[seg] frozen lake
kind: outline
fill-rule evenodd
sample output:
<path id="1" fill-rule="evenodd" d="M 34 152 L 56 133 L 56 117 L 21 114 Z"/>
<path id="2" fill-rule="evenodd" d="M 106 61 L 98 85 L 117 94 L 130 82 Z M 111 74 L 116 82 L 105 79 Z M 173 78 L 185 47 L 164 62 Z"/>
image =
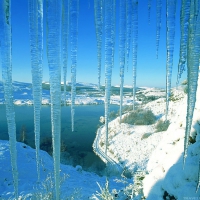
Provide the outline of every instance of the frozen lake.
<path id="1" fill-rule="evenodd" d="M 94 140 L 96 133 L 97 128 L 100 124 L 99 120 L 100 116 L 104 116 L 104 105 L 82 105 L 75 107 L 75 128 L 73 133 L 71 130 L 71 114 L 70 106 L 62 106 L 61 109 L 61 159 L 62 163 L 69 164 L 74 165 L 72 166 L 80 165 L 86 170 L 98 172 L 101 172 L 105 167 L 104 163 L 93 153 L 92 144 Z M 34 131 L 33 110 L 33 106 L 24 106 L 15 106 L 16 118 L 17 141 L 23 141 L 30 146 L 34 148 Z M 50 155 L 52 151 L 51 142 L 51 119 L 50 106 L 42 106 L 41 113 L 41 149 L 46 150 Z M 5 108 L 5 105 L 0 105 L 0 140 L 8 140 L 7 127 Z M 115 105 L 111 105 L 111 111 L 118 111 L 119 106 Z"/>

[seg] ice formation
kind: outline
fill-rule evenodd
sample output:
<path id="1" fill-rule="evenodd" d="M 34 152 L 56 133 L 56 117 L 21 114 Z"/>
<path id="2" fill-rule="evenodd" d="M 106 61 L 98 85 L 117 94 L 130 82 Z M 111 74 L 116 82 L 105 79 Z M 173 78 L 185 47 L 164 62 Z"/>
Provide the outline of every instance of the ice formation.
<path id="1" fill-rule="evenodd" d="M 67 71 L 68 53 L 68 44 L 69 26 L 69 0 L 62 0 L 62 30 L 61 35 L 62 33 L 62 50 L 63 68 L 63 79 L 64 85 L 63 100 L 64 106 L 66 103 L 66 83 Z"/>
<path id="2" fill-rule="evenodd" d="M 156 56 L 158 59 L 159 44 L 160 40 L 160 36 L 161 22 L 161 16 L 162 12 L 161 14 L 162 8 L 162 0 L 156 0 Z"/>
<path id="3" fill-rule="evenodd" d="M 110 100 L 111 82 L 112 70 L 114 62 L 114 45 L 115 33 L 114 29 L 115 11 L 114 5 L 115 7 L 115 0 L 106 0 L 105 3 L 105 118 L 106 138 L 105 145 L 106 147 L 105 152 L 107 155 L 108 137 L 108 124 L 109 120 L 110 104 Z"/>
<path id="4" fill-rule="evenodd" d="M 184 163 L 185 165 L 185 160 L 187 156 L 187 151 L 189 142 L 189 138 L 190 134 L 194 110 L 196 99 L 197 84 L 199 71 L 199 63 L 200 51 L 199 53 L 200 45 L 200 14 L 196 15 L 196 9 L 195 0 L 192 0 L 190 6 L 189 30 L 188 41 L 187 63 L 188 77 L 188 95 L 187 106 L 186 127 L 185 135 L 184 148 Z M 198 3 L 200 3 L 199 0 Z"/>
<path id="5" fill-rule="evenodd" d="M 137 55 L 138 39 L 138 0 L 133 0 L 133 16 L 132 20 L 133 26 L 133 44 L 132 48 L 133 58 L 132 57 L 133 61 L 133 65 L 132 63 L 133 69 L 133 111 L 135 108 L 136 92 L 136 77 L 137 73 L 136 75 L 137 65 Z"/>
<path id="6" fill-rule="evenodd" d="M 77 59 L 78 41 L 78 22 L 79 4 L 79 0 L 70 0 L 70 28 L 71 46 L 71 115 L 72 131 L 74 131 L 74 123 L 75 105 L 76 87 L 76 75 Z"/>
<path id="7" fill-rule="evenodd" d="M 122 111 L 123 101 L 123 95 L 124 77 L 125 60 L 126 54 L 126 1 L 122 0 L 120 0 L 120 8 L 119 25 L 119 57 L 120 75 L 120 122 L 121 120 Z"/>
<path id="8" fill-rule="evenodd" d="M 177 86 L 178 84 L 182 74 L 185 69 L 187 57 L 187 51 L 188 33 L 188 24 L 190 12 L 190 0 L 184 0 L 182 1 L 181 10 L 180 22 L 181 30 L 180 48 L 179 59 L 178 69 L 177 82 Z"/>
<path id="9" fill-rule="evenodd" d="M 102 41 L 103 25 L 103 5 L 104 1 L 102 0 L 94 0 L 94 8 L 95 24 L 96 33 L 97 47 L 97 52 L 98 68 L 98 87 L 100 90 L 101 78 L 101 57 L 102 45 Z"/>
<path id="10" fill-rule="evenodd" d="M 8 130 L 10 149 L 11 160 L 12 170 L 14 185 L 15 194 L 15 198 L 18 199 L 18 178 L 17 161 L 16 140 L 16 133 L 15 114 L 13 100 L 12 76 L 12 33 L 11 12 L 11 0 L 2 0 L 0 4 L 0 22 L 2 26 L 1 33 L 1 49 L 2 71 L 2 78 L 4 89 L 4 96 L 6 108 L 6 116 L 7 120 Z"/>
<path id="11" fill-rule="evenodd" d="M 126 60 L 127 70 L 128 72 L 129 64 L 129 57 L 131 45 L 132 27 L 132 0 L 126 0 L 126 57 L 125 61 Z"/>
<path id="12" fill-rule="evenodd" d="M 53 150 L 54 168 L 55 190 L 55 199 L 58 200 L 60 195 L 60 139 L 61 119 L 60 121 L 61 115 L 61 90 L 60 86 L 61 78 L 61 68 L 60 55 L 60 51 L 61 43 L 60 45 L 61 15 L 61 0 L 47 0 L 46 4 L 47 8 L 46 7 L 47 13 L 47 54 L 49 70 L 50 85 L 51 103 L 51 115 L 52 137 Z"/>
<path id="13" fill-rule="evenodd" d="M 199 160 L 199 164 L 198 168 L 199 166 L 198 177 L 198 181 L 197 185 L 196 192 L 199 190 L 200 184 L 200 158 Z"/>
<path id="14" fill-rule="evenodd" d="M 167 121 L 168 110 L 171 86 L 171 81 L 173 62 L 174 45 L 175 29 L 175 23 L 176 5 L 176 0 L 167 0 L 166 3 L 167 10 L 166 11 L 166 43 L 167 53 L 166 72 L 166 113 L 165 115 Z"/>
<path id="15" fill-rule="evenodd" d="M 30 42 L 31 56 L 32 78 L 33 102 L 34 100 L 34 126 L 35 138 L 36 156 L 37 168 L 38 178 L 38 182 L 40 179 L 40 157 L 39 153 L 40 147 L 40 114 L 42 95 L 42 68 L 43 46 L 43 1 L 41 0 L 29 0 L 29 24 Z"/>
<path id="16" fill-rule="evenodd" d="M 68 31 L 70 31 L 71 37 L 71 104 L 72 130 L 74 130 L 74 110 L 76 90 L 76 77 L 77 55 L 78 33 L 78 22 L 79 0 L 46 0 L 47 20 L 47 53 L 50 81 L 51 105 L 51 115 L 53 146 L 54 172 L 55 184 L 55 199 L 60 199 L 60 133 L 61 123 L 60 119 L 61 105 L 61 92 L 60 88 L 61 76 L 61 43 L 60 39 L 61 35 L 61 23 L 62 29 L 64 85 L 66 82 L 68 35 Z M 187 62 L 188 76 L 188 99 L 185 136 L 184 151 L 184 163 L 187 156 L 187 152 L 196 97 L 197 83 L 199 69 L 200 45 L 200 24 L 199 7 L 200 1 L 194 0 L 183 0 L 181 11 L 181 39 L 178 80 L 179 79 Z M 2 73 L 4 88 L 4 94 L 6 105 L 6 113 L 8 125 L 11 159 L 14 187 L 16 199 L 18 198 L 18 175 L 16 161 L 17 157 L 16 146 L 16 134 L 15 115 L 12 94 L 12 73 L 11 40 L 12 36 L 11 31 L 11 0 L 2 0 L 0 6 L 1 39 L 0 40 L 2 67 Z M 115 0 L 95 0 L 94 4 L 98 55 L 98 65 L 100 68 L 101 60 L 101 53 L 103 21 L 103 12 L 105 8 L 105 111 L 106 145 L 105 153 L 107 153 L 108 137 L 108 127 L 110 106 L 111 84 L 112 69 L 114 65 L 115 37 Z M 38 174 L 39 179 L 39 139 L 40 119 L 42 67 L 42 63 L 43 9 L 42 0 L 29 1 L 30 40 L 31 48 L 32 75 L 34 103 L 36 151 Z M 135 106 L 136 82 L 137 55 L 138 35 L 138 0 L 120 0 L 120 75 L 121 79 L 120 96 L 121 100 L 120 111 L 122 106 L 125 58 L 127 55 L 127 64 L 128 62 L 131 40 L 131 30 L 133 37 L 132 45 L 133 61 L 133 110 Z M 166 79 L 167 83 L 166 90 L 166 116 L 167 118 L 171 85 L 171 79 L 173 60 L 175 25 L 176 0 L 167 0 L 166 4 L 167 10 L 167 17 L 166 21 L 167 29 L 167 74 Z M 156 54 L 158 54 L 161 20 L 161 0 L 157 0 L 156 9 L 157 15 L 156 30 Z M 150 18 L 151 0 L 148 0 L 149 22 Z M 100 87 L 100 70 L 99 68 L 98 82 Z M 66 85 L 64 87 L 64 96 L 66 96 Z M 200 181 L 198 181 L 197 190 L 200 184 Z M 70 30 L 67 29 L 70 24 Z"/>

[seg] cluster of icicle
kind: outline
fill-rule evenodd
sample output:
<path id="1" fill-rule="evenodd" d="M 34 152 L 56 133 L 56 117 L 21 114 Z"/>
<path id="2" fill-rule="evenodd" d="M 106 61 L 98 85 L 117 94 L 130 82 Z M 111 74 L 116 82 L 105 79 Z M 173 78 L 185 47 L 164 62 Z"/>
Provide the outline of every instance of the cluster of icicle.
<path id="1" fill-rule="evenodd" d="M 71 69 L 72 95 L 72 128 L 73 130 L 75 96 L 76 72 L 77 58 L 78 10 L 79 0 L 46 0 L 46 9 L 47 51 L 47 55 L 49 70 L 50 83 L 51 105 L 52 142 L 53 146 L 54 171 L 55 189 L 55 198 L 56 200 L 60 199 L 60 135 L 61 123 L 60 119 L 61 115 L 61 47 L 62 45 L 64 83 L 64 102 L 66 97 L 66 80 L 68 48 L 69 17 L 71 18 L 70 22 L 71 46 L 71 55 L 72 65 Z M 11 19 L 11 0 L 2 0 L 0 4 L 0 23 L 1 27 L 0 36 L 0 41 L 2 64 L 2 78 L 4 86 L 4 94 L 6 109 L 10 147 L 12 170 L 14 183 L 15 195 L 16 199 L 18 199 L 18 178 L 17 163 L 16 140 L 16 135 L 15 114 L 13 101 L 12 82 L 12 36 L 11 32 L 12 28 Z M 35 136 L 36 156 L 38 179 L 40 182 L 40 158 L 39 154 L 40 138 L 40 113 L 41 107 L 42 89 L 43 39 L 43 0 L 28 0 L 29 14 L 29 22 L 30 44 L 32 77 L 34 108 L 34 128 Z M 62 44 L 61 43 L 60 36 L 62 39 Z"/>
<path id="2" fill-rule="evenodd" d="M 199 69 L 200 45 L 200 15 L 199 11 L 200 7 L 200 0 L 190 0 L 190 6 L 186 0 L 184 4 L 182 4 L 183 21 L 182 19 L 180 23 L 184 23 L 186 18 L 188 18 L 188 11 L 189 13 L 189 21 L 187 30 L 188 34 L 188 38 L 186 43 L 184 45 L 188 48 L 183 48 L 184 53 L 180 52 L 180 58 L 181 64 L 185 64 L 184 63 L 181 59 L 182 59 L 181 55 L 187 55 L 187 59 L 186 60 L 187 64 L 188 90 L 187 109 L 186 124 L 185 138 L 184 147 L 184 165 L 187 155 L 187 153 L 191 128 L 192 123 L 193 115 L 196 99 L 197 84 L 198 80 Z M 185 26 L 181 24 L 182 32 L 184 32 L 186 27 Z M 200 175 L 199 178 L 197 189 L 197 191 L 200 185 Z M 185 37 L 184 34 L 181 34 L 181 37 Z M 182 41 L 184 41 L 184 38 L 181 38 Z M 178 71 L 181 73 L 181 70 Z M 183 11 L 184 8 L 184 13 Z"/>
<path id="3" fill-rule="evenodd" d="M 97 46 L 98 70 L 98 86 L 100 90 L 101 74 L 101 60 L 102 42 L 103 30 L 105 31 L 104 36 L 105 34 L 105 123 L 106 131 L 105 152 L 107 152 L 108 136 L 108 123 L 109 121 L 111 86 L 112 69 L 114 66 L 115 40 L 115 24 L 116 18 L 115 16 L 116 4 L 115 0 L 110 0 L 106 1 L 100 0 L 94 0 L 95 26 L 96 30 Z M 137 45 L 138 29 L 137 31 L 138 23 L 138 16 L 137 12 L 138 4 L 138 0 L 120 0 L 119 35 L 119 55 L 120 77 L 120 120 L 121 120 L 123 101 L 124 70 L 127 62 L 127 70 L 129 63 L 129 56 L 131 45 L 131 39 L 133 36 L 133 42 L 132 46 L 133 50 L 133 95 L 133 102 L 135 102 L 136 82 L 136 77 L 137 55 Z"/>
<path id="4" fill-rule="evenodd" d="M 199 8 L 200 0 L 182 0 L 181 5 L 181 28 L 180 51 L 180 55 L 178 69 L 177 82 L 178 84 L 187 62 L 188 76 L 188 99 L 186 123 L 186 128 L 184 150 L 184 164 L 186 158 L 193 115 L 196 98 L 197 83 L 199 66 L 200 49 L 199 22 Z M 133 40 L 132 46 L 133 58 L 132 68 L 133 70 L 133 110 L 135 106 L 136 82 L 137 53 L 138 33 L 138 0 L 126 1 L 120 0 L 119 29 L 119 50 L 120 84 L 120 119 L 121 121 L 123 99 L 124 70 L 126 54 L 128 63 L 131 36 L 132 34 Z M 110 101 L 110 93 L 112 69 L 114 50 L 113 44 L 114 44 L 112 31 L 114 22 L 112 20 L 116 18 L 112 16 L 115 9 L 115 0 L 105 1 L 105 25 L 104 23 L 105 31 L 105 109 L 106 144 L 105 152 L 107 152 L 109 111 Z M 167 53 L 166 70 L 166 121 L 167 119 L 171 86 L 171 81 L 173 62 L 174 47 L 175 27 L 176 6 L 177 0 L 166 0 L 166 49 Z M 101 54 L 102 28 L 103 19 L 102 14 L 103 7 L 102 0 L 95 0 L 95 19 L 98 53 L 98 67 L 100 67 Z M 161 15 L 162 1 L 158 0 L 156 2 L 156 56 L 158 57 L 161 23 Z M 148 0 L 148 19 L 150 24 L 151 0 Z M 98 82 L 100 87 L 100 72 L 99 74 Z M 96 15 L 97 11 L 99 11 L 99 15 Z M 199 181 L 198 188 L 200 185 L 200 179 Z"/>
<path id="5" fill-rule="evenodd" d="M 76 75 L 77 57 L 78 35 L 78 20 L 79 0 L 46 0 L 47 55 L 49 68 L 51 101 L 51 115 L 54 165 L 55 187 L 55 199 L 60 199 L 60 159 L 61 95 L 60 85 L 61 79 L 61 52 L 63 59 L 64 89 L 64 102 L 66 97 L 66 81 L 68 50 L 68 36 L 70 33 L 71 51 L 71 101 L 72 131 L 74 128 L 74 109 L 76 90 Z M 200 4 L 200 0 L 182 0 L 181 13 L 181 29 L 180 58 L 179 60 L 177 82 L 178 82 L 186 65 L 188 73 L 188 97 L 184 151 L 184 165 L 186 160 L 190 133 L 196 99 L 197 82 L 199 69 L 200 45 L 200 17 L 199 12 Z M 15 116 L 12 91 L 12 46 L 11 0 L 2 0 L 0 4 L 0 25 L 2 28 L 0 32 L 0 42 L 2 65 L 2 78 L 4 86 L 4 93 L 6 108 L 6 113 L 10 146 L 11 160 L 15 194 L 16 200 L 18 196 L 18 179 L 17 164 Z M 115 42 L 115 27 L 116 15 L 115 11 L 116 4 L 115 0 L 94 0 L 95 28 L 96 26 L 98 69 L 98 84 L 100 89 L 101 69 L 101 56 L 103 29 L 105 37 L 105 116 L 106 138 L 106 147 L 105 151 L 107 154 L 108 134 L 108 127 L 110 107 L 111 83 L 112 71 L 114 64 Z M 40 158 L 39 154 L 40 134 L 40 116 L 42 85 L 43 26 L 43 0 L 29 0 L 29 19 L 30 41 L 32 76 L 34 104 L 35 141 L 37 162 L 38 180 L 40 179 Z M 120 90 L 120 120 L 122 112 L 124 73 L 125 64 L 128 64 L 130 49 L 132 44 L 133 90 L 133 109 L 135 104 L 136 78 L 138 35 L 138 0 L 120 0 L 119 33 L 119 53 L 120 79 L 121 83 Z M 167 37 L 166 41 L 167 57 L 166 67 L 167 71 L 166 76 L 166 118 L 167 116 L 171 84 L 171 80 L 173 61 L 175 26 L 176 0 L 166 0 L 166 33 Z M 161 0 L 157 0 L 156 5 L 157 18 L 156 27 L 156 55 L 158 55 L 161 21 Z M 150 23 L 151 0 L 148 0 L 148 16 Z M 197 188 L 198 189 L 200 185 L 200 178 Z"/>

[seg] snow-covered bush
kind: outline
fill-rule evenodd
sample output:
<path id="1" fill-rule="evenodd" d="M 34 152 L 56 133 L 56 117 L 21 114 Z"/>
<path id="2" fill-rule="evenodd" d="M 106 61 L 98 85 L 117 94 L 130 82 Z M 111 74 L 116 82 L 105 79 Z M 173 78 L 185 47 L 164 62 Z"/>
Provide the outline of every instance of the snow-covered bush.
<path id="1" fill-rule="evenodd" d="M 34 189 L 34 191 L 31 195 L 30 193 L 25 195 L 20 196 L 18 200 L 25 200 L 30 199 L 37 200 L 41 199 L 42 200 L 54 200 L 55 198 L 55 187 L 53 173 L 49 173 L 46 178 L 45 180 L 38 184 L 37 185 Z M 73 193 L 69 196 L 63 199 L 77 200 L 78 200 L 80 196 L 80 192 L 81 191 L 77 192 L 79 190 L 75 189 Z M 69 175 L 65 174 L 63 174 L 62 178 L 61 176 L 60 184 L 62 185 L 67 178 L 69 178 Z M 64 198 L 60 198 L 62 199 Z"/>
<path id="2" fill-rule="evenodd" d="M 98 120 L 102 123 L 105 123 L 105 118 L 102 116 L 100 116 L 100 120 Z"/>
<path id="3" fill-rule="evenodd" d="M 152 133 L 144 133 L 141 138 L 141 140 L 145 139 L 152 135 Z"/>
<path id="4" fill-rule="evenodd" d="M 127 105 L 123 107 L 122 112 L 125 113 L 129 112 L 133 110 L 133 106 L 131 105 Z"/>
<path id="5" fill-rule="evenodd" d="M 183 85 L 187 85 L 188 84 L 188 80 L 186 79 L 180 84 Z"/>
<path id="6" fill-rule="evenodd" d="M 156 119 L 156 118 L 152 111 L 150 110 L 137 109 L 137 110 L 131 112 L 123 118 L 121 122 L 123 123 L 127 123 L 133 125 L 150 125 L 155 123 Z"/>
<path id="7" fill-rule="evenodd" d="M 152 95 L 150 96 L 145 96 L 143 100 L 144 105 L 145 104 L 152 101 L 156 100 L 160 97 L 157 97 Z"/>
<path id="8" fill-rule="evenodd" d="M 188 94 L 188 88 L 187 84 L 184 88 L 184 93 L 187 94 Z"/>
<path id="9" fill-rule="evenodd" d="M 107 180 L 106 179 L 105 188 L 101 187 L 99 183 L 97 183 L 99 187 L 100 191 L 101 192 L 96 191 L 96 194 L 95 194 L 90 198 L 96 200 L 102 199 L 100 200 L 113 200 L 115 199 L 113 194 L 109 191 L 109 181 Z"/>
<path id="10" fill-rule="evenodd" d="M 166 131 L 168 128 L 170 124 L 169 120 L 163 121 L 164 120 L 159 120 L 158 123 L 157 122 L 155 129 L 156 127 L 156 132 Z"/>
<path id="11" fill-rule="evenodd" d="M 109 119 L 111 120 L 117 117 L 118 115 L 118 113 L 114 111 L 111 111 L 109 115 Z"/>
<path id="12" fill-rule="evenodd" d="M 176 97 L 178 96 L 175 96 L 173 92 L 171 90 L 171 94 L 169 99 L 171 99 L 169 100 L 174 102 L 178 100 L 180 99 Z"/>
<path id="13" fill-rule="evenodd" d="M 132 198 L 134 197 L 139 199 L 143 199 L 144 198 L 143 191 L 143 184 L 142 182 L 145 177 L 146 173 L 145 171 L 138 171 L 134 173 L 134 184 L 132 190 L 133 197 Z"/>

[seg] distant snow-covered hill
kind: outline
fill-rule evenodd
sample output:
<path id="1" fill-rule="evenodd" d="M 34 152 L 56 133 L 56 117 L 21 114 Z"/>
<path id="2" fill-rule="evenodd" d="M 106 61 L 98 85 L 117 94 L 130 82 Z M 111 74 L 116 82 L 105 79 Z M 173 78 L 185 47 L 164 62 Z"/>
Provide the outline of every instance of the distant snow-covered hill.
<path id="1" fill-rule="evenodd" d="M 100 90 L 98 90 L 97 85 L 92 83 L 87 83 L 77 82 L 76 85 L 76 97 L 75 104 L 80 105 L 98 104 L 102 104 L 104 103 L 104 99 L 105 87 L 101 86 Z M 14 104 L 17 105 L 33 105 L 32 84 L 30 83 L 26 83 L 14 81 L 13 84 L 13 94 Z M 164 94 L 163 90 L 152 88 L 151 89 L 152 94 L 149 92 L 149 88 L 139 88 L 138 87 L 136 96 L 137 96 L 138 103 L 140 103 L 144 101 L 148 101 L 148 99 L 153 97 L 154 98 L 159 98 L 164 95 Z M 50 104 L 50 86 L 49 82 L 43 82 L 42 85 L 42 105 L 46 105 Z M 120 99 L 119 94 L 120 96 L 120 88 L 117 86 L 112 86 L 111 89 L 111 104 L 115 104 L 119 105 Z M 132 88 L 129 86 L 124 86 L 124 97 L 123 104 L 126 105 L 130 105 L 132 102 Z M 71 84 L 69 81 L 67 84 L 66 102 L 67 104 L 71 104 Z M 0 82 L 0 104 L 4 104 L 4 97 L 3 86 L 2 82 Z M 63 83 L 61 83 L 61 90 L 63 91 L 64 85 L 63 87 Z M 62 104 L 64 101 L 64 97 L 62 94 Z M 157 92 L 160 91 L 160 93 Z"/>

